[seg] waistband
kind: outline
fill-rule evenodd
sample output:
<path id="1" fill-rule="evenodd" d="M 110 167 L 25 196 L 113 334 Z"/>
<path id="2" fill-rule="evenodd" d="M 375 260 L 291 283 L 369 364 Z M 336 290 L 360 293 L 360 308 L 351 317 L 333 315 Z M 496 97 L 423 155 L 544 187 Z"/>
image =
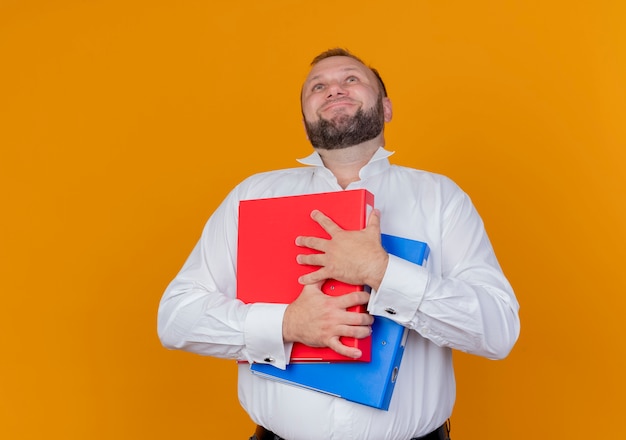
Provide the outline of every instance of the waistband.
<path id="1" fill-rule="evenodd" d="M 411 438 L 410 440 L 450 440 L 450 423 L 448 419 L 444 424 L 432 432 L 424 436 Z M 257 426 L 255 433 L 249 440 L 287 440 L 261 426 Z"/>

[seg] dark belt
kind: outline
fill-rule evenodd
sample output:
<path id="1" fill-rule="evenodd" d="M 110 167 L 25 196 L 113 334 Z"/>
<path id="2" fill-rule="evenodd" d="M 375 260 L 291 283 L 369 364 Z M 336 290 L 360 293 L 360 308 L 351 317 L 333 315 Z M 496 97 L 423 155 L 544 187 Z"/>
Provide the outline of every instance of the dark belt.
<path id="1" fill-rule="evenodd" d="M 449 421 L 445 421 L 447 422 L 434 431 L 424 436 L 413 438 L 409 440 L 450 440 L 449 434 L 450 430 Z M 255 434 L 250 440 L 286 440 L 281 437 L 268 430 L 261 426 L 257 426 Z"/>

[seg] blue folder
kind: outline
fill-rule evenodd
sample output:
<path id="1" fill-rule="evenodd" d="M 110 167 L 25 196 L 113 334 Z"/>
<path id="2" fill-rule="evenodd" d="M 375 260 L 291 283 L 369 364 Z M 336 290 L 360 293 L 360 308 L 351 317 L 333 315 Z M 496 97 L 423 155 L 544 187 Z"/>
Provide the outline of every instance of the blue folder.
<path id="1" fill-rule="evenodd" d="M 280 369 L 268 364 L 252 364 L 250 368 L 254 374 L 270 379 L 332 395 L 383 410 L 388 410 L 399 369 L 408 333 L 408 329 L 387 318 L 376 316 L 372 329 L 372 360 L 368 363 L 357 362 L 294 364 L 289 364 L 285 370 Z M 382 244 L 386 251 L 403 259 L 422 265 L 426 262 L 430 251 L 426 243 L 390 235 L 381 234 Z"/>

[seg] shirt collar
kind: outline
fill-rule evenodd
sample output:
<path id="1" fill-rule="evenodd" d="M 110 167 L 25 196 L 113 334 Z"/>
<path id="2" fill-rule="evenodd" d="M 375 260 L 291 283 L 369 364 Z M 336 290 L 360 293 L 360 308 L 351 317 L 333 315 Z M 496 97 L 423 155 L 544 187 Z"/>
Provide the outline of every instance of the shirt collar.
<path id="1" fill-rule="evenodd" d="M 380 146 L 368 163 L 360 170 L 359 175 L 361 179 L 363 179 L 383 171 L 389 167 L 390 165 L 388 157 L 395 153 L 394 151 L 389 151 Z M 321 167 L 325 168 L 321 157 L 316 150 L 312 154 L 304 158 L 297 159 L 297 161 L 305 165 Z"/>

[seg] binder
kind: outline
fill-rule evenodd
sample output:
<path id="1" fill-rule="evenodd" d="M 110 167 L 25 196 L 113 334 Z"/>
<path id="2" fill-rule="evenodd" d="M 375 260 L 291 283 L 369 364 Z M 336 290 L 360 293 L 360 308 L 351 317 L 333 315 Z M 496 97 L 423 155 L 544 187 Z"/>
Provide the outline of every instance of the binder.
<path id="1" fill-rule="evenodd" d="M 262 377 L 328 394 L 361 404 L 384 410 L 388 410 L 401 362 L 409 330 L 391 320 L 384 317 L 376 316 L 372 329 L 372 360 L 368 363 L 289 364 L 285 370 L 280 369 L 268 364 L 253 364 L 249 367 L 253 373 Z M 428 258 L 430 250 L 426 243 L 394 236 L 383 234 L 381 236 L 383 246 L 389 253 L 423 266 Z"/>
<path id="2" fill-rule="evenodd" d="M 288 304 L 297 298 L 303 287 L 297 280 L 300 276 L 318 269 L 314 266 L 300 265 L 296 260 L 297 254 L 309 254 L 316 251 L 297 246 L 295 240 L 297 236 L 310 236 L 330 238 L 321 226 L 309 216 L 314 209 L 320 210 L 342 228 L 348 230 L 362 230 L 374 205 L 374 196 L 367 189 L 341 191 L 249 200 L 242 200 L 239 205 L 237 272 L 237 297 L 246 303 L 260 302 Z M 312 347 L 296 342 L 293 347 L 290 362 L 339 362 L 356 360 L 341 355 L 326 347 Z M 329 279 L 321 288 L 324 293 L 335 296 L 356 291 L 362 291 L 365 286 L 356 286 Z M 342 337 L 342 344 L 359 348 L 363 354 L 357 361 L 369 362 L 371 358 L 371 336 L 361 339 Z M 347 310 L 366 313 L 366 308 L 364 304 Z"/>

